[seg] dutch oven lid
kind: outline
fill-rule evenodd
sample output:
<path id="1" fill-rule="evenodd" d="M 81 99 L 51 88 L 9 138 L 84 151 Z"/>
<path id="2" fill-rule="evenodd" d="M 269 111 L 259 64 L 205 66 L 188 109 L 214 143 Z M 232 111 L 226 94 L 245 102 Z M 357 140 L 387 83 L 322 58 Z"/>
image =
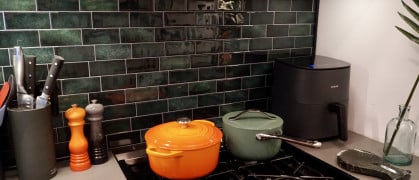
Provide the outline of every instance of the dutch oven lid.
<path id="1" fill-rule="evenodd" d="M 254 130 L 265 130 L 269 129 L 282 128 L 283 122 L 282 118 L 274 114 L 260 111 L 258 110 L 248 109 L 250 110 L 240 111 L 236 111 L 228 113 L 227 114 L 223 116 L 223 123 L 224 127 L 225 125 L 241 129 Z"/>
<path id="2" fill-rule="evenodd" d="M 178 150 L 192 150 L 204 148 L 221 142 L 222 136 L 221 130 L 216 127 L 213 122 L 205 120 L 195 120 L 191 121 L 189 118 L 183 117 L 185 118 L 180 118 L 175 121 L 161 124 L 153 127 L 146 132 L 145 137 L 146 142 L 163 149 Z"/>

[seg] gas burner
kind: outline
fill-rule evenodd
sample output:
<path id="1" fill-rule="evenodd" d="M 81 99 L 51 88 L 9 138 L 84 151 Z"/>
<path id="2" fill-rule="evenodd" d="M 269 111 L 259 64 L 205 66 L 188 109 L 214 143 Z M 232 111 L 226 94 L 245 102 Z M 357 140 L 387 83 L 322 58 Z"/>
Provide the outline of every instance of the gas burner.
<path id="1" fill-rule="evenodd" d="M 344 180 L 352 180 L 356 178 L 326 163 L 321 161 L 310 155 L 286 143 L 283 143 L 281 151 L 272 159 L 264 161 L 243 161 L 232 156 L 223 148 L 220 150 L 219 161 L 215 170 L 208 175 L 199 179 L 214 180 L 224 179 L 235 180 L 280 180 L 285 179 L 294 180 L 292 179 L 305 180 L 309 179 L 314 180 L 318 179 L 325 180 L 331 180 L 335 179 Z M 149 165 L 147 156 L 144 150 L 137 150 L 135 151 L 121 154 L 115 153 L 118 162 L 127 179 L 127 180 L 136 179 L 164 180 L 165 178 L 156 175 L 151 169 Z"/>

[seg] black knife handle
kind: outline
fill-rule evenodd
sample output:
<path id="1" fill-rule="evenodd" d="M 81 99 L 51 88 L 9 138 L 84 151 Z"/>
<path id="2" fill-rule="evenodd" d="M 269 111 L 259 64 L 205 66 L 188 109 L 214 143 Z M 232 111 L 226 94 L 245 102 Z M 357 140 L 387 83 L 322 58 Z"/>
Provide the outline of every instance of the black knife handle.
<path id="1" fill-rule="evenodd" d="M 44 87 L 42 91 L 43 94 L 50 95 L 52 92 L 56 83 L 56 80 L 59 72 L 64 62 L 64 58 L 60 56 L 54 56 L 53 60 L 52 61 Z"/>
<path id="2" fill-rule="evenodd" d="M 28 94 L 34 95 L 35 94 L 36 84 L 36 57 L 34 56 L 26 56 L 25 58 L 24 56 L 25 62 L 25 66 L 24 64 L 25 72 L 25 78 L 24 76 L 25 84 L 25 88 Z"/>

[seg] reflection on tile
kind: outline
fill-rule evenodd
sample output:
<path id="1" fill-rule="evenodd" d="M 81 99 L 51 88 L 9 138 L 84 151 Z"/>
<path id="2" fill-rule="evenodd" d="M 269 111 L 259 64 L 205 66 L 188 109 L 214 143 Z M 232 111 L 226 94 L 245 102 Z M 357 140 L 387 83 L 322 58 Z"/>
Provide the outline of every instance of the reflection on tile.
<path id="1" fill-rule="evenodd" d="M 156 87 L 146 87 L 144 88 L 127 89 L 126 92 L 126 98 L 127 102 L 134 102 L 145 101 L 154 100 L 158 99 L 158 88 Z"/>
<path id="2" fill-rule="evenodd" d="M 25 56 L 35 56 L 36 58 L 36 63 L 38 64 L 42 64 L 51 63 L 52 58 L 54 57 L 54 53 L 52 48 L 23 48 L 23 52 Z M 12 54 L 12 52 L 9 53 Z"/>
<path id="3" fill-rule="evenodd" d="M 155 0 L 155 6 L 157 11 L 185 11 L 186 9 L 186 0 Z"/>
<path id="4" fill-rule="evenodd" d="M 171 27 L 167 28 L 156 28 L 156 41 L 175 41 L 186 40 L 186 36 L 185 29 L 184 27 Z"/>
<path id="5" fill-rule="evenodd" d="M 195 50 L 195 43 L 191 41 L 185 41 L 183 42 L 166 42 L 166 55 L 178 55 L 189 54 L 193 54 Z"/>
<path id="6" fill-rule="evenodd" d="M 224 26 L 220 27 L 219 37 L 217 37 L 223 39 L 236 38 L 240 38 L 241 36 L 241 28 L 237 26 Z"/>
<path id="7" fill-rule="evenodd" d="M 249 24 L 249 14 L 244 12 L 239 12 L 241 13 L 225 13 L 224 16 L 224 24 L 227 25 L 242 25 Z"/>
<path id="8" fill-rule="evenodd" d="M 245 0 L 217 0 L 218 2 L 218 10 L 230 10 L 239 11 L 243 10 L 244 3 L 243 1 Z"/>
<path id="9" fill-rule="evenodd" d="M 245 38 L 251 38 L 262 37 L 266 37 L 267 33 L 267 30 L 265 25 L 255 25 L 253 26 L 243 26 L 242 29 L 242 37 Z"/>
<path id="10" fill-rule="evenodd" d="M 242 64 L 243 62 L 244 57 L 242 53 L 224 53 L 219 56 L 219 64 L 222 65 L 227 65 Z"/>
<path id="11" fill-rule="evenodd" d="M 248 39 L 241 39 L 237 40 L 228 40 L 224 41 L 224 50 L 228 52 L 241 51 L 248 51 L 249 46 L 249 42 Z"/>
<path id="12" fill-rule="evenodd" d="M 95 99 L 100 103 L 106 106 L 106 105 L 121 104 L 125 103 L 125 94 L 123 90 L 119 90 L 115 91 L 109 91 L 93 93 L 89 93 L 89 98 L 90 100 Z"/>
<path id="13" fill-rule="evenodd" d="M 216 37 L 217 37 L 217 29 L 214 27 L 188 27 L 187 30 L 187 35 L 188 39 L 192 40 L 205 39 L 212 39 Z"/>
<path id="14" fill-rule="evenodd" d="M 168 12 L 170 13 L 165 13 L 165 24 L 168 26 L 188 26 L 195 25 L 195 14 L 193 13 L 184 13 L 174 12 L 172 13 Z"/>
<path id="15" fill-rule="evenodd" d="M 222 49 L 222 41 L 197 41 L 196 44 L 196 53 L 213 53 L 220 52 Z"/>
<path id="16" fill-rule="evenodd" d="M 188 9 L 189 11 L 200 10 L 207 10 L 205 11 L 211 10 L 215 10 L 216 5 L 215 4 L 214 0 L 188 0 Z"/>
<path id="17" fill-rule="evenodd" d="M 196 24 L 199 25 L 221 25 L 222 23 L 222 14 L 220 13 L 197 13 L 196 16 Z"/>

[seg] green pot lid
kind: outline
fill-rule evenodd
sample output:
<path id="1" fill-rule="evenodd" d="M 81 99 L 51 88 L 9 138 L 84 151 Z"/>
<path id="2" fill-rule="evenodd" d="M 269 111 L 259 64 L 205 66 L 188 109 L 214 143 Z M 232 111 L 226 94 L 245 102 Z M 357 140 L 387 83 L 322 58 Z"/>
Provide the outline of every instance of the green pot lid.
<path id="1" fill-rule="evenodd" d="M 241 129 L 254 130 L 265 130 L 269 129 L 282 128 L 283 124 L 283 119 L 278 116 L 274 114 L 270 113 L 251 110 L 246 111 L 248 112 L 240 111 L 236 111 L 228 113 L 227 114 L 223 116 L 223 126 L 229 126 Z M 238 117 L 236 118 L 233 117 Z"/>

